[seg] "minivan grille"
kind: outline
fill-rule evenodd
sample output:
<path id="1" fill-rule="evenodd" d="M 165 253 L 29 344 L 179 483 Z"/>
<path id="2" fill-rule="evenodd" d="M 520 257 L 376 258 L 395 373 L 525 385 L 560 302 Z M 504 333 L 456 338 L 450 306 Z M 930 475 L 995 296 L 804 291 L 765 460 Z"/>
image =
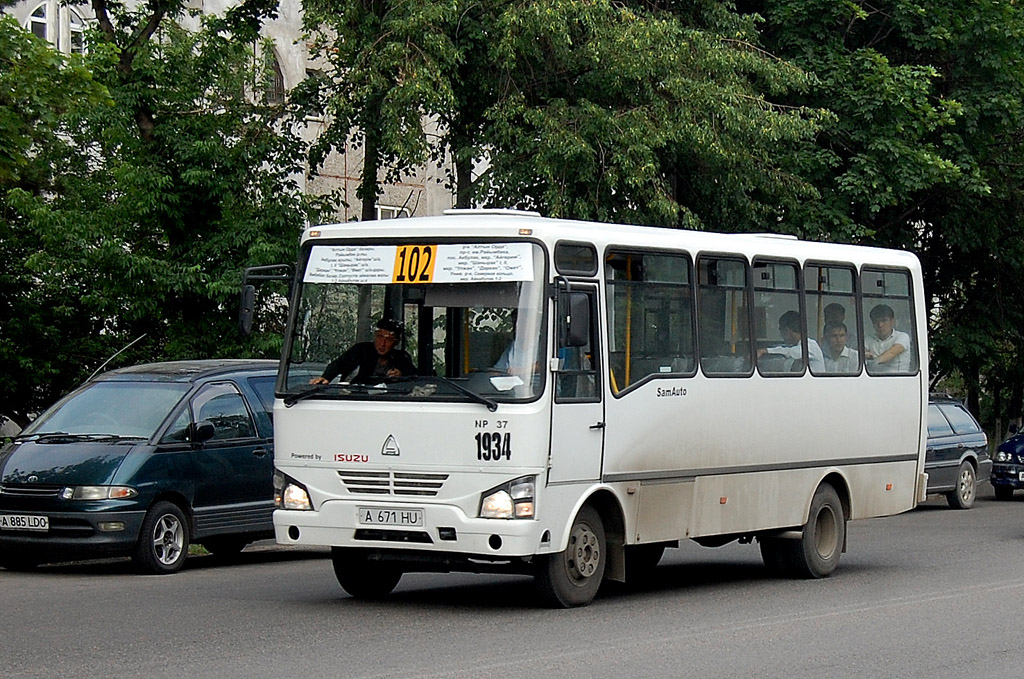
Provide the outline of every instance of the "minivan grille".
<path id="1" fill-rule="evenodd" d="M 26 497 L 37 498 L 56 497 L 60 492 L 63 487 L 59 486 L 31 485 L 5 485 L 0 485 L 0 494 L 16 497 Z"/>
<path id="2" fill-rule="evenodd" d="M 407 496 L 436 496 L 448 478 L 448 474 L 436 473 L 373 471 L 339 471 L 338 474 L 344 487 L 352 494 Z"/>

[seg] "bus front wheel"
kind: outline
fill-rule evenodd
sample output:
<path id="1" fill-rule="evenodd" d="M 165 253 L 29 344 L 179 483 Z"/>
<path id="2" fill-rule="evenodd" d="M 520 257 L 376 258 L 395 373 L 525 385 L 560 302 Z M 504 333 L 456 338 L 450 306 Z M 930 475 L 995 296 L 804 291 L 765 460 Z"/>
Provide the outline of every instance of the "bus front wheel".
<path id="1" fill-rule="evenodd" d="M 546 555 L 538 559 L 535 583 L 538 593 L 545 604 L 557 608 L 569 608 L 589 604 L 595 597 L 602 582 L 607 562 L 606 537 L 601 517 L 593 507 L 584 506 L 576 517 L 571 528 L 567 549 L 557 554 Z"/>
<path id="2" fill-rule="evenodd" d="M 331 553 L 333 568 L 336 578 L 343 589 L 354 598 L 369 599 L 379 599 L 391 593 L 398 584 L 402 576 L 402 571 L 392 565 L 368 560 L 364 554 L 358 551 L 334 547 Z"/>
<path id="3" fill-rule="evenodd" d="M 773 573 L 794 578 L 826 578 L 836 569 L 845 542 L 846 520 L 838 493 L 831 485 L 824 484 L 818 488 L 812 500 L 807 523 L 803 526 L 800 539 L 773 537 L 761 538 L 760 543 L 762 558 L 767 568 Z"/>

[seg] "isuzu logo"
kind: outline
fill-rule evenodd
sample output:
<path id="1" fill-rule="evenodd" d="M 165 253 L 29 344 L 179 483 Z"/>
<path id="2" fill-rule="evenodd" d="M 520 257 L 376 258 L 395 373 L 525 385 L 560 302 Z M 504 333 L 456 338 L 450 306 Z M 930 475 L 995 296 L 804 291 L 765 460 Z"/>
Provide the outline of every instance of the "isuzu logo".
<path id="1" fill-rule="evenodd" d="M 389 434 L 385 441 L 381 450 L 381 455 L 400 456 L 400 449 L 394 436 Z"/>

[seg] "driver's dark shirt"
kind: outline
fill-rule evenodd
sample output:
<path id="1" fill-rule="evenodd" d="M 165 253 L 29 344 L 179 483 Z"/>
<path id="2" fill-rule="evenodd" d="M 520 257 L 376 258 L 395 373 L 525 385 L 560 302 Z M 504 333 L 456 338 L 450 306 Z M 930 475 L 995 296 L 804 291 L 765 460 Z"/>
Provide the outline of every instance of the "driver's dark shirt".
<path id="1" fill-rule="evenodd" d="M 362 342 L 354 345 L 327 366 L 321 376 L 329 381 L 340 375 L 344 378 L 358 369 L 355 375 L 348 381 L 357 384 L 369 384 L 385 377 L 388 370 L 397 369 L 402 376 L 416 375 L 416 369 L 408 353 L 400 349 L 393 349 L 381 360 L 372 342 Z"/>

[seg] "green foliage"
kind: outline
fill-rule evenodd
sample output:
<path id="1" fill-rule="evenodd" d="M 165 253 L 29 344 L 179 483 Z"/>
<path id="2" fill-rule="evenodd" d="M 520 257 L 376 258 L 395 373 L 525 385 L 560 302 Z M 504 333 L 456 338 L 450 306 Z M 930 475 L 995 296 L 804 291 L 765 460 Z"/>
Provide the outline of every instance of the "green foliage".
<path id="1" fill-rule="evenodd" d="M 1024 254 L 1024 114 L 1024 9 L 1018 3 L 892 0 L 876 3 L 822 0 L 777 0 L 757 6 L 765 18 L 765 42 L 774 52 L 817 74 L 820 85 L 799 101 L 803 104 L 828 106 L 837 116 L 818 138 L 788 161 L 819 188 L 823 199 L 788 217 L 803 224 L 823 224 L 829 237 L 914 250 L 922 260 L 929 303 L 933 378 L 951 376 L 966 387 L 969 405 L 989 422 L 1021 414 L 1024 377 L 1024 311 L 1021 307 Z"/>
<path id="2" fill-rule="evenodd" d="M 420 0 L 416 2 L 396 2 L 392 0 L 306 0 L 303 5 L 305 25 L 314 34 L 313 51 L 328 67 L 327 77 L 310 82 L 297 93 L 297 99 L 310 111 L 327 115 L 330 123 L 314 145 L 310 159 L 317 166 L 333 148 L 343 153 L 349 144 L 364 153 L 363 178 L 356 195 L 363 201 L 363 219 L 371 219 L 379 192 L 378 180 L 397 181 L 428 158 L 432 145 L 424 130 L 424 117 L 450 108 L 452 95 L 446 75 L 458 56 L 443 29 L 456 19 L 457 0 Z"/>
<path id="3" fill-rule="evenodd" d="M 25 121 L 34 130 L 49 126 L 51 143 L 37 145 L 33 160 L 51 172 L 49 185 L 28 186 L 11 195 L 8 224 L 16 224 L 19 260 L 33 284 L 24 292 L 42 331 L 32 342 L 19 337 L 13 350 L 29 370 L 0 392 L 0 412 L 23 414 L 37 409 L 90 374 L 108 357 L 139 336 L 146 338 L 117 358 L 118 365 L 147 360 L 278 354 L 281 328 L 265 327 L 251 340 L 242 340 L 236 328 L 237 295 L 243 267 L 292 260 L 300 231 L 309 220 L 319 221 L 327 202 L 302 195 L 297 180 L 304 171 L 305 145 L 293 129 L 287 110 L 260 102 L 253 85 L 267 80 L 253 59 L 254 24 L 267 10 L 256 3 L 244 3 L 223 18 L 207 20 L 198 32 L 185 31 L 171 19 L 181 14 L 165 4 L 130 12 L 115 4 L 105 6 L 111 23 L 89 34 L 88 68 L 111 95 L 103 102 L 80 98 L 50 121 Z M 151 16 L 159 27 L 148 39 L 138 40 Z M 41 77 L 32 86 L 47 90 L 52 83 Z M 46 388 L 31 394 L 31 384 L 46 382 Z M 268 289 L 262 305 L 275 302 Z"/>

